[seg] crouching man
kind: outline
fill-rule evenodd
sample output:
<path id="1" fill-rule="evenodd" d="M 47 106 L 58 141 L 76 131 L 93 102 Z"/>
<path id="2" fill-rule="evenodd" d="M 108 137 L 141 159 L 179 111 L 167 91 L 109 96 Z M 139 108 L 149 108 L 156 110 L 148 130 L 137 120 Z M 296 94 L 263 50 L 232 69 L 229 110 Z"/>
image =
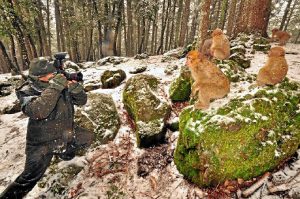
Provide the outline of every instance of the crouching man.
<path id="1" fill-rule="evenodd" d="M 75 155 L 76 150 L 89 146 L 93 140 L 93 134 L 84 129 L 79 127 L 74 124 L 74 105 L 84 105 L 87 100 L 87 96 L 81 84 L 75 81 L 68 81 L 64 75 L 60 74 L 56 74 L 56 69 L 51 62 L 44 58 L 33 59 L 30 65 L 29 72 L 29 78 L 21 87 L 16 90 L 17 96 L 20 101 L 23 113 L 29 117 L 26 141 L 26 159 L 24 171 L 19 175 L 15 181 L 6 188 L 0 197 L 2 199 L 21 199 L 31 190 L 41 178 L 49 165 L 53 155 L 57 155 L 64 160 L 71 160 Z"/>

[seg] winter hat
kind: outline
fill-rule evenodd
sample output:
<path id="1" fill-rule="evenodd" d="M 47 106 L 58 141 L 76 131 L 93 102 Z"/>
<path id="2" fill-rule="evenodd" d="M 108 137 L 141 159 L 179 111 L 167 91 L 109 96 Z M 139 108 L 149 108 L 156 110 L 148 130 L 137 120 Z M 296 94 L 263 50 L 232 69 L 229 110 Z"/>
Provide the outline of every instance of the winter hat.
<path id="1" fill-rule="evenodd" d="M 36 76 L 42 76 L 47 75 L 47 74 L 56 72 L 56 68 L 53 66 L 53 62 L 50 62 L 47 58 L 43 57 L 38 57 L 40 58 L 35 58 L 31 61 L 29 69 L 29 75 Z"/>

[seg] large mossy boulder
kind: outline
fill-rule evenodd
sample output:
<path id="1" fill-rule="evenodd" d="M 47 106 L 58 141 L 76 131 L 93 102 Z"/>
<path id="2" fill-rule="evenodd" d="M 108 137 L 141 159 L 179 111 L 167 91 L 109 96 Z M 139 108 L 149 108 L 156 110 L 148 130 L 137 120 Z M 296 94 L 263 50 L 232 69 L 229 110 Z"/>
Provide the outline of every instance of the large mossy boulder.
<path id="1" fill-rule="evenodd" d="M 166 120 L 170 113 L 170 106 L 165 100 L 158 97 L 158 91 L 159 81 L 155 76 L 149 75 L 138 74 L 129 79 L 126 84 L 123 93 L 123 102 L 127 111 L 134 121 L 136 126 L 136 130 L 137 144 L 138 147 L 148 147 L 159 143 L 164 140 L 165 136 L 165 124 Z"/>
<path id="2" fill-rule="evenodd" d="M 190 99 L 191 89 L 192 79 L 190 70 L 185 66 L 184 65 L 181 69 L 181 71 L 179 77 L 174 80 L 171 84 L 169 91 L 169 95 L 171 99 L 173 102 L 182 101 L 187 101 Z"/>
<path id="3" fill-rule="evenodd" d="M 274 87 L 268 87 L 264 89 L 253 88 L 250 94 L 244 95 L 232 100 L 225 106 L 218 109 L 205 112 L 199 110 L 195 110 L 191 107 L 184 110 L 180 116 L 180 134 L 174 156 L 174 160 L 178 169 L 186 178 L 202 187 L 215 186 L 227 180 L 231 180 L 240 178 L 247 180 L 260 175 L 275 168 L 294 154 L 299 146 L 300 142 L 300 90 L 299 85 L 285 81 L 281 85 Z"/>
<path id="4" fill-rule="evenodd" d="M 107 94 L 97 93 L 88 93 L 88 100 L 87 104 L 80 108 L 76 110 L 75 118 L 75 122 L 80 126 L 85 128 L 89 130 L 95 134 L 95 138 L 96 144 L 104 144 L 114 139 L 119 129 L 121 124 L 119 116 L 114 102 L 111 96 Z"/>
<path id="5" fill-rule="evenodd" d="M 126 74 L 123 70 L 119 69 L 117 70 L 108 70 L 104 71 L 104 72 L 101 77 L 102 88 L 114 88 L 120 85 L 123 80 L 126 79 Z"/>

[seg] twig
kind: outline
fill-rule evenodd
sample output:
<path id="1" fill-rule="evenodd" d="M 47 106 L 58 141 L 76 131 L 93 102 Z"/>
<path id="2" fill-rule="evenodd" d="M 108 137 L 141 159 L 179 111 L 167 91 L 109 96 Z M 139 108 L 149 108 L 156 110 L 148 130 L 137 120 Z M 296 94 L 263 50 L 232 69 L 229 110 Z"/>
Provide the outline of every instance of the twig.
<path id="1" fill-rule="evenodd" d="M 244 197 L 248 197 L 254 193 L 257 189 L 267 182 L 268 179 L 271 174 L 272 173 L 268 172 L 266 173 L 265 173 L 261 179 L 260 179 L 254 184 L 250 187 L 244 191 L 243 190 L 242 196 Z"/>

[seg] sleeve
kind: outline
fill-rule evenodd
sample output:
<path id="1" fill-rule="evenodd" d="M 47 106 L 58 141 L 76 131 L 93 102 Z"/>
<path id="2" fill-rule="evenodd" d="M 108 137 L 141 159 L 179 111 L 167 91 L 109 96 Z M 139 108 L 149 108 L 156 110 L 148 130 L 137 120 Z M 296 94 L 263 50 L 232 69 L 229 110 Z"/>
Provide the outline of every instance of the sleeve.
<path id="1" fill-rule="evenodd" d="M 23 113 L 32 119 L 37 120 L 39 120 L 47 118 L 54 109 L 60 96 L 61 91 L 52 88 L 48 88 L 44 90 L 41 94 L 42 95 L 35 95 L 33 91 L 31 91 L 31 89 L 27 87 L 23 87 L 22 89 L 16 91 L 17 96 L 20 101 Z"/>
<path id="2" fill-rule="evenodd" d="M 73 103 L 76 105 L 85 105 L 87 101 L 87 95 L 83 89 L 81 92 L 76 94 L 72 93 L 70 93 L 70 94 L 72 98 Z"/>
<path id="3" fill-rule="evenodd" d="M 82 105 L 86 104 L 87 100 L 87 95 L 84 90 L 82 85 L 80 83 L 76 82 L 77 83 L 73 83 L 70 85 L 68 90 L 72 99 L 72 102 L 76 105 Z"/>

